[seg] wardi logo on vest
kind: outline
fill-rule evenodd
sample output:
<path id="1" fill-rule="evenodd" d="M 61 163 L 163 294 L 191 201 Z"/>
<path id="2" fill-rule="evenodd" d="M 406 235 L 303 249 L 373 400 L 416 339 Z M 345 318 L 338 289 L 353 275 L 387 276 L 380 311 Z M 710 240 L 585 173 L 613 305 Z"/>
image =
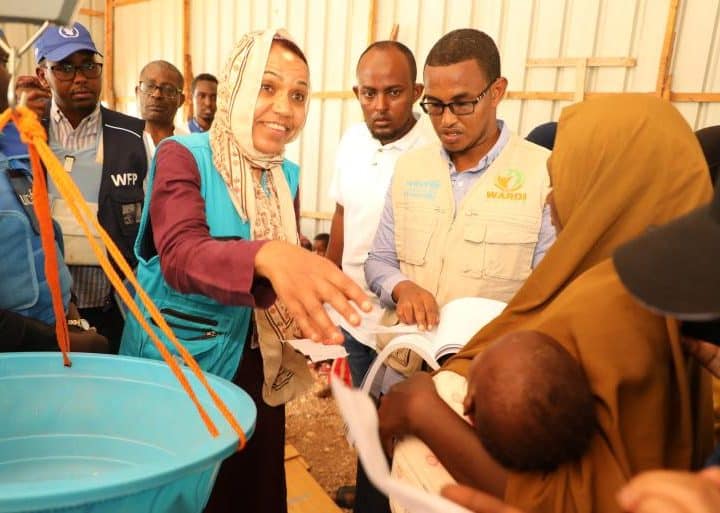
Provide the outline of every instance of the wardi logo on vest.
<path id="1" fill-rule="evenodd" d="M 493 189 L 487 191 L 487 199 L 518 200 L 522 201 L 527 199 L 527 193 L 522 191 L 525 181 L 525 177 L 522 171 L 515 169 L 508 169 L 500 173 L 496 176 Z"/>

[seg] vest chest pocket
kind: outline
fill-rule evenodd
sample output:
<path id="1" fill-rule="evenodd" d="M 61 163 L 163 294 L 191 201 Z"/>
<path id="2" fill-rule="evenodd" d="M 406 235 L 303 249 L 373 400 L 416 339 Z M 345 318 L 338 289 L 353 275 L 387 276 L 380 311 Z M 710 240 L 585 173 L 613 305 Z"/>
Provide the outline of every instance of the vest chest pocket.
<path id="1" fill-rule="evenodd" d="M 5 309 L 20 310 L 28 309 L 36 304 L 39 298 L 39 287 L 34 255 L 31 240 L 33 233 L 29 220 L 24 212 L 5 210 L 0 210 L 0 239 L 3 252 L 3 282 L 0 288 L 0 307 Z"/>
<path id="2" fill-rule="evenodd" d="M 141 213 L 144 196 L 142 189 L 126 188 L 113 188 L 110 193 L 110 200 L 111 198 L 115 218 L 121 232 L 125 235 L 136 236 L 141 218 Z"/>
<path id="3" fill-rule="evenodd" d="M 469 223 L 464 229 L 463 236 L 465 242 L 463 250 L 463 261 L 462 270 L 465 275 L 476 278 L 482 278 L 487 277 L 508 280 L 525 280 L 532 270 L 532 261 L 535 247 L 538 237 L 537 232 L 527 227 L 510 223 L 504 224 Z"/>
<path id="4" fill-rule="evenodd" d="M 409 209 L 399 211 L 396 216 L 395 235 L 398 260 L 410 265 L 424 265 L 430 243 L 437 221 L 435 212 L 427 209 Z"/>
<path id="5" fill-rule="evenodd" d="M 526 226 L 507 223 L 502 225 L 488 224 L 485 236 L 485 274 L 490 277 L 512 280 L 518 280 L 525 281 L 532 271 L 532 263 L 535 247 L 538 241 L 538 230 Z"/>
<path id="6" fill-rule="evenodd" d="M 172 308 L 166 307 L 160 309 L 163 316 L 177 338 L 198 362 L 202 369 L 213 373 L 218 373 L 220 366 L 223 362 L 222 357 L 228 342 L 227 327 L 220 325 L 217 320 L 203 317 L 193 313 L 188 313 Z M 162 358 L 150 338 L 143 334 L 144 342 L 141 352 L 142 356 L 154 358 Z M 167 346 L 171 353 L 180 358 L 173 345 L 166 341 Z M 153 326 L 157 326 L 154 320 L 149 319 Z M 160 334 L 159 329 L 156 333 Z"/>

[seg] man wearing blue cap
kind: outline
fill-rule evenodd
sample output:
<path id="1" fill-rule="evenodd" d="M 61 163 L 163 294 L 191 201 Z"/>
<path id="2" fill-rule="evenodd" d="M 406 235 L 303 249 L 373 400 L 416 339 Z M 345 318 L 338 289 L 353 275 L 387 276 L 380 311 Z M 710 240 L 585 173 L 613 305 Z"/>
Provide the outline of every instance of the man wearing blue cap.
<path id="1" fill-rule="evenodd" d="M 36 73 L 41 82 L 52 90 L 52 98 L 41 121 L 47 130 L 49 146 L 68 171 L 91 208 L 96 208 L 99 222 L 112 238 L 131 265 L 135 266 L 133 247 L 139 224 L 143 197 L 143 182 L 148 168 L 143 137 L 144 121 L 102 107 L 99 102 L 103 63 L 90 34 L 83 25 L 76 23 L 71 27 L 49 26 L 35 45 Z M 51 182 L 50 191 L 53 196 L 53 215 L 61 224 L 65 237 L 66 257 L 74 282 L 74 291 L 80 313 L 104 335 L 108 337 L 116 350 L 121 336 L 123 324 L 122 317 L 113 296 L 111 285 L 101 269 L 79 227 Z"/>

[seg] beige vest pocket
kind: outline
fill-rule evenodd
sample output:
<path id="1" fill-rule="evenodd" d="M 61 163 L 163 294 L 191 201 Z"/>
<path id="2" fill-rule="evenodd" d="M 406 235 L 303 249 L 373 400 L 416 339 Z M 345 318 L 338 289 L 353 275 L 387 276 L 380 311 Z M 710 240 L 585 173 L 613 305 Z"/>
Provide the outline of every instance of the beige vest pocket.
<path id="1" fill-rule="evenodd" d="M 412 209 L 403 212 L 396 221 L 396 248 L 399 261 L 411 265 L 421 266 L 425 264 L 430 243 L 437 221 L 436 217 L 428 210 L 420 210 Z M 402 234 L 402 237 L 397 237 L 397 234 Z"/>
<path id="2" fill-rule="evenodd" d="M 489 277 L 513 280 L 524 280 L 531 274 L 533 256 L 538 237 L 537 230 L 522 226 L 514 226 L 509 224 L 499 225 L 488 224 L 485 235 L 485 263 L 484 268 L 485 274 Z"/>
<path id="3" fill-rule="evenodd" d="M 485 247 L 486 223 L 472 223 L 465 226 L 463 232 L 464 245 L 462 249 L 463 255 L 462 267 L 461 268 L 464 275 L 474 278 L 481 278 L 484 276 L 485 256 Z"/>

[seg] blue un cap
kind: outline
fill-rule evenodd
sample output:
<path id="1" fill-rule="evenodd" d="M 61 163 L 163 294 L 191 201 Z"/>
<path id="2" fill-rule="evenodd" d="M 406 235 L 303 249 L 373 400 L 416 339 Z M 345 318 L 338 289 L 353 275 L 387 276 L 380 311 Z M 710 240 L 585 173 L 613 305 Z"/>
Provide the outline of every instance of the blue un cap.
<path id="1" fill-rule="evenodd" d="M 79 51 L 89 51 L 101 55 L 97 49 L 88 30 L 81 24 L 76 22 L 72 27 L 65 27 L 52 25 L 45 29 L 43 33 L 35 44 L 35 58 L 37 63 L 44 59 L 52 61 L 60 61 L 72 54 Z"/>

